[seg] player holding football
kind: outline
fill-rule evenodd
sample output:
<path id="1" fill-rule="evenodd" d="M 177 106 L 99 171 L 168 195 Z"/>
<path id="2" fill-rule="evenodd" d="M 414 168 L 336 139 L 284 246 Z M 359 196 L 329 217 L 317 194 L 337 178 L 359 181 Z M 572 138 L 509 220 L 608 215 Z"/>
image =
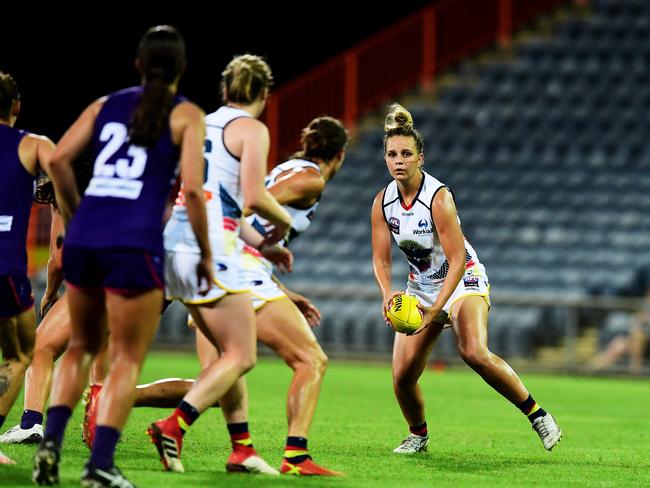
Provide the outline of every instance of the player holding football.
<path id="1" fill-rule="evenodd" d="M 395 334 L 392 364 L 394 392 L 411 433 L 393 452 L 400 453 L 413 453 L 426 450 L 429 441 L 422 394 L 418 382 L 435 341 L 445 326 L 451 325 L 460 357 L 491 386 L 526 415 L 548 451 L 560 441 L 562 433 L 552 416 L 538 405 L 510 366 L 502 359 L 489 351 L 487 344 L 487 326 L 489 305 L 489 287 L 487 275 L 474 250 L 464 237 L 451 191 L 441 182 L 422 170 L 424 160 L 422 136 L 414 127 L 410 112 L 395 102 L 390 107 L 384 126 L 384 158 L 393 181 L 378 193 L 372 206 L 372 241 L 374 274 L 383 296 L 383 311 L 385 319 L 393 297 L 404 292 L 393 290 L 391 282 L 391 233 L 409 264 L 410 271 L 406 292 L 418 298 L 423 315 L 422 326 L 411 335 Z"/>

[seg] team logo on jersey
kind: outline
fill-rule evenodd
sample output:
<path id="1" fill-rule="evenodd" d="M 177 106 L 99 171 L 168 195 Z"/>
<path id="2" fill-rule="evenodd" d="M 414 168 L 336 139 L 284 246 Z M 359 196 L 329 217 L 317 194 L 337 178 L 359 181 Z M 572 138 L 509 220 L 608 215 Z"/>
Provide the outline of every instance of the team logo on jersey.
<path id="1" fill-rule="evenodd" d="M 431 234 L 432 230 L 427 219 L 423 218 L 418 223 L 418 229 L 413 229 L 413 234 L 418 235 Z"/>
<path id="2" fill-rule="evenodd" d="M 400 220 L 394 217 L 390 217 L 388 221 L 389 227 L 391 231 L 395 234 L 399 234 L 400 232 Z"/>
<path id="3" fill-rule="evenodd" d="M 479 278 L 474 276 L 469 276 L 464 278 L 463 277 L 463 281 L 465 288 L 469 288 L 478 289 L 479 287 Z"/>
<path id="4" fill-rule="evenodd" d="M 432 255 L 433 249 L 424 247 L 419 243 L 409 239 L 399 241 L 399 248 L 406 255 L 412 273 L 423 273 L 431 268 L 432 260 Z"/>

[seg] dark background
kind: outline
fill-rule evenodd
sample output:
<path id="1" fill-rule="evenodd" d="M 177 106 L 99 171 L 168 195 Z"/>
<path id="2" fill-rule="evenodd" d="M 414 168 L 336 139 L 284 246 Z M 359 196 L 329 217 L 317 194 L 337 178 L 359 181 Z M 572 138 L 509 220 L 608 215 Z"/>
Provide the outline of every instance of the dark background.
<path id="1" fill-rule="evenodd" d="M 162 3 L 154 6 L 134 0 L 147 14 L 135 14 L 115 3 L 94 2 L 92 9 L 96 14 L 62 5 L 57 9 L 47 10 L 20 0 L 22 10 L 14 12 L 3 7 L 3 25 L 0 36 L 0 70 L 11 73 L 18 83 L 22 99 L 22 110 L 16 126 L 57 140 L 85 107 L 96 98 L 121 88 L 140 83 L 133 64 L 139 38 L 150 26 L 163 23 L 175 25 L 185 37 L 188 56 L 188 67 L 178 90 L 197 103 L 208 113 L 220 105 L 218 89 L 221 72 L 233 55 L 248 52 L 265 56 L 272 68 L 277 86 L 288 81 L 430 2 L 423 0 L 391 3 L 390 8 L 378 9 L 367 3 L 334 1 L 302 3 L 300 8 L 285 2 L 270 2 L 262 5 L 246 2 L 212 3 L 209 12 L 193 2 L 176 2 L 172 8 Z M 353 13 L 363 7 L 364 13 Z"/>

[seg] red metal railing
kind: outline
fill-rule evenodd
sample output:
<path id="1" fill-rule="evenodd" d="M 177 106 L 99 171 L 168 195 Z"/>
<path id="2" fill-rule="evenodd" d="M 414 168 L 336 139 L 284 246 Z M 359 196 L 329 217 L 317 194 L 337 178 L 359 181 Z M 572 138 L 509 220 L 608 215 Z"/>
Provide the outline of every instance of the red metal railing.
<path id="1" fill-rule="evenodd" d="M 325 114 L 341 118 L 352 131 L 360 114 L 375 107 L 392 96 L 418 84 L 426 90 L 432 87 L 435 75 L 476 51 L 496 41 L 502 46 L 510 45 L 512 31 L 538 15 L 569 0 L 438 0 L 383 31 L 340 54 L 290 83 L 281 86 L 271 94 L 263 119 L 269 127 L 271 135 L 270 167 L 298 148 L 300 130 L 314 117 Z"/>
<path id="2" fill-rule="evenodd" d="M 313 117 L 326 114 L 342 119 L 348 128 L 353 130 L 359 115 L 377 106 L 390 97 L 418 83 L 424 90 L 432 88 L 435 75 L 496 40 L 503 46 L 509 45 L 512 32 L 539 14 L 570 0 L 437 0 L 381 32 L 342 53 L 291 82 L 281 86 L 271 94 L 263 118 L 270 130 L 271 142 L 269 165 L 273 166 L 298 148 L 300 131 Z M 37 204 L 32 210 L 28 239 L 30 270 L 34 270 L 34 248 L 48 244 L 49 238 L 49 208 Z M 572 0 L 583 5 L 588 0 Z"/>

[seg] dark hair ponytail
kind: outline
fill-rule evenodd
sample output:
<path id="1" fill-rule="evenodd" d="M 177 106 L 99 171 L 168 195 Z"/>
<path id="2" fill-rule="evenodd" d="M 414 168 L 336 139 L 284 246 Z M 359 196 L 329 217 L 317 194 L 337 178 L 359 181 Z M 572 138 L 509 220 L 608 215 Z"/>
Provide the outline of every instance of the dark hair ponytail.
<path id="1" fill-rule="evenodd" d="M 129 135 L 131 144 L 146 147 L 150 147 L 158 140 L 167 124 L 175 95 L 169 89 L 169 85 L 173 83 L 181 73 L 185 65 L 185 44 L 181 34 L 172 26 L 157 26 L 149 29 L 143 37 L 139 45 L 137 54 L 144 79 L 144 84 L 142 96 L 132 116 Z"/>
<path id="2" fill-rule="evenodd" d="M 302 130 L 301 139 L 303 150 L 299 153 L 302 158 L 313 159 L 317 158 L 328 161 L 335 157 L 340 151 L 346 147 L 348 139 L 348 132 L 340 121 L 332 117 L 327 116 L 323 116 L 314 119 Z"/>
<path id="3" fill-rule="evenodd" d="M 0 72 L 0 119 L 8 120 L 11 115 L 12 106 L 14 102 L 20 100 L 20 96 L 16 82 L 10 74 L 6 73 Z"/>

